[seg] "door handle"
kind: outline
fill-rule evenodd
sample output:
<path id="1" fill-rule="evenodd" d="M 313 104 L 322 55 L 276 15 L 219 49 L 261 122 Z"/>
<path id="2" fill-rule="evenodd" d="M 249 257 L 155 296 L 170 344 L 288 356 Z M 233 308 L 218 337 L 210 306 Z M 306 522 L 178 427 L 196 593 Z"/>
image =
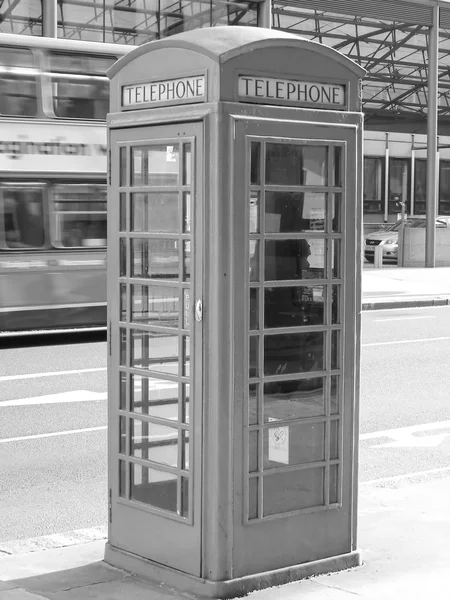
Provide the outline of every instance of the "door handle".
<path id="1" fill-rule="evenodd" d="M 195 304 L 195 318 L 197 322 L 201 322 L 203 318 L 203 304 L 201 299 L 198 299 Z"/>

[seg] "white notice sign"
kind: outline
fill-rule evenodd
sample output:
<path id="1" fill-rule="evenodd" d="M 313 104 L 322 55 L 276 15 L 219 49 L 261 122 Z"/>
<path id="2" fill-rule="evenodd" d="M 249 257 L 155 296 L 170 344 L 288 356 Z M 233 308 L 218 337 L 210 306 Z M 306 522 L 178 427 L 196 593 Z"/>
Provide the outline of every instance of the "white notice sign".
<path id="1" fill-rule="evenodd" d="M 145 105 L 152 106 L 174 101 L 181 104 L 185 103 L 206 101 L 206 79 L 205 75 L 201 75 L 176 79 L 122 86 L 122 107 L 135 107 L 141 105 Z"/>
<path id="2" fill-rule="evenodd" d="M 269 103 L 276 103 L 281 100 L 297 105 L 320 105 L 335 108 L 345 108 L 345 85 L 323 82 L 311 82 L 264 77 L 244 76 L 239 76 L 238 81 L 238 93 L 241 99 L 260 99 Z"/>
<path id="3" fill-rule="evenodd" d="M 289 464 L 289 427 L 285 426 L 286 427 L 280 427 L 270 428 L 268 431 L 268 456 L 269 460 L 284 464 Z M 273 418 L 269 418 L 269 422 L 277 420 Z"/>

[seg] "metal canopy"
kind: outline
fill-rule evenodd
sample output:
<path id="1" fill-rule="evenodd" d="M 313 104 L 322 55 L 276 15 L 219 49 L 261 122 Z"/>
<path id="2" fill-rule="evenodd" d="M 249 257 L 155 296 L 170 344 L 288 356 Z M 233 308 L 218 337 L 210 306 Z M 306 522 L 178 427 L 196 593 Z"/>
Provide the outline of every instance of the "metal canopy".
<path id="1" fill-rule="evenodd" d="M 429 28 L 432 24 L 433 3 L 429 0 L 272 0 L 272 26 L 330 46 L 342 52 L 366 69 L 363 91 L 363 108 L 369 122 L 425 122 L 429 103 L 427 89 L 428 65 Z M 0 0 L 1 31 L 37 35 L 41 35 L 42 13 L 57 5 L 58 37 L 138 45 L 148 41 L 167 37 L 179 32 L 217 25 L 257 25 L 258 4 L 262 9 L 261 2 L 246 2 L 211 0 L 90 0 L 44 0 L 42 8 L 39 0 Z M 441 122 L 450 116 L 450 3 L 440 1 L 438 113 Z"/>
<path id="2" fill-rule="evenodd" d="M 428 72 L 429 23 L 421 24 L 407 22 L 407 13 L 403 22 L 365 16 L 336 13 L 339 4 L 344 10 L 348 2 L 329 2 L 335 12 L 306 8 L 311 2 L 299 0 L 275 0 L 273 7 L 273 28 L 292 32 L 333 47 L 345 54 L 367 70 L 363 88 L 363 108 L 368 117 L 372 116 L 417 119 L 426 119 L 428 104 L 427 82 Z M 442 27 L 439 31 L 439 75 L 438 111 L 440 118 L 450 116 L 450 32 Z M 395 5 L 401 6 L 403 2 L 399 1 Z"/>

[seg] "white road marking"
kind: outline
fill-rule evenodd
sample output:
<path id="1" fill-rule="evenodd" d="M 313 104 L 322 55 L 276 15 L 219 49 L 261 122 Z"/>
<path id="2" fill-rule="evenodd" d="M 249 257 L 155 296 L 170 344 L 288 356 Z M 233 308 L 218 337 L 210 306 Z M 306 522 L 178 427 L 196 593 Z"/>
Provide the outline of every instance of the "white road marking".
<path id="1" fill-rule="evenodd" d="M 438 422 L 407 427 L 375 432 L 371 434 L 363 434 L 359 437 L 361 441 L 387 437 L 392 439 L 392 441 L 371 446 L 373 448 L 389 448 L 438 447 L 450 434 L 450 432 L 420 437 L 414 436 L 414 433 L 450 428 L 450 421 Z"/>
<path id="2" fill-rule="evenodd" d="M 381 342 L 361 344 L 362 347 L 368 347 L 383 346 L 395 344 L 408 344 L 413 343 L 430 342 L 437 341 L 450 340 L 450 336 L 444 336 L 446 337 L 426 338 L 421 338 L 410 340 L 404 340 Z"/>
<path id="3" fill-rule="evenodd" d="M 102 401 L 107 399 L 107 393 L 86 391 L 87 390 L 76 390 L 56 394 L 34 397 L 10 400 L 0 402 L 0 408 L 6 407 L 49 404 L 64 403 L 95 401 Z"/>
<path id="4" fill-rule="evenodd" d="M 374 319 L 375 322 L 385 322 L 389 321 L 406 320 L 427 319 L 436 319 L 436 316 L 429 315 L 427 316 L 417 316 L 397 317 L 393 317 L 381 319 Z"/>
<path id="5" fill-rule="evenodd" d="M 391 442 L 372 446 L 372 447 L 377 448 L 421 447 L 438 447 L 450 434 L 444 433 L 445 434 L 440 434 L 423 437 L 416 437 L 410 434 L 399 434 L 398 437 Z"/>
<path id="6" fill-rule="evenodd" d="M 376 483 L 393 482 L 400 481 L 406 479 L 423 476 L 450 472 L 450 467 L 443 467 L 439 468 L 434 469 L 408 473 L 399 475 L 380 478 L 359 483 L 360 486 L 378 484 Z"/>
<path id="7" fill-rule="evenodd" d="M 416 425 L 399 428 L 385 430 L 362 434 L 360 436 L 360 440 L 366 440 L 387 437 L 395 438 L 402 434 L 410 434 L 422 431 L 429 431 L 450 428 L 450 420 L 447 421 L 435 422 Z"/>
<path id="8" fill-rule="evenodd" d="M 51 372 L 35 373 L 27 374 L 4 376 L 0 377 L 0 382 L 7 381 L 11 381 L 29 379 L 45 377 L 51 377 L 67 375 L 73 375 L 85 373 L 99 372 L 106 371 L 108 367 L 103 367 L 101 368 L 91 368 L 78 370 L 74 370 Z"/>
<path id="9" fill-rule="evenodd" d="M 100 427 L 87 428 L 83 429 L 71 430 L 57 432 L 38 434 L 27 436 L 23 436 L 12 438 L 0 439 L 0 444 L 5 443 L 19 442 L 22 441 L 29 440 L 46 438 L 59 436 L 75 434 L 103 431 L 107 429 L 107 426 L 98 426 Z"/>

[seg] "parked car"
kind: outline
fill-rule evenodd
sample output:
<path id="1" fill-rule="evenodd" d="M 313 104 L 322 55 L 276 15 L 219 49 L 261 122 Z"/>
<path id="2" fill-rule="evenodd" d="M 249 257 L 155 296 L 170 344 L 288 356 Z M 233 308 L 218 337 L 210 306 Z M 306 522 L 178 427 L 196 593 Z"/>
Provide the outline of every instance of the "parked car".
<path id="1" fill-rule="evenodd" d="M 389 262 L 396 263 L 398 254 L 398 232 L 402 221 L 400 219 L 392 225 L 369 234 L 365 237 L 364 244 L 364 256 L 368 262 L 374 263 L 375 247 L 380 246 L 382 249 L 383 262 Z M 426 217 L 408 217 L 405 221 L 405 226 L 409 227 L 426 228 Z M 445 228 L 450 227 L 450 216 L 438 216 L 436 220 L 436 228 Z"/>

